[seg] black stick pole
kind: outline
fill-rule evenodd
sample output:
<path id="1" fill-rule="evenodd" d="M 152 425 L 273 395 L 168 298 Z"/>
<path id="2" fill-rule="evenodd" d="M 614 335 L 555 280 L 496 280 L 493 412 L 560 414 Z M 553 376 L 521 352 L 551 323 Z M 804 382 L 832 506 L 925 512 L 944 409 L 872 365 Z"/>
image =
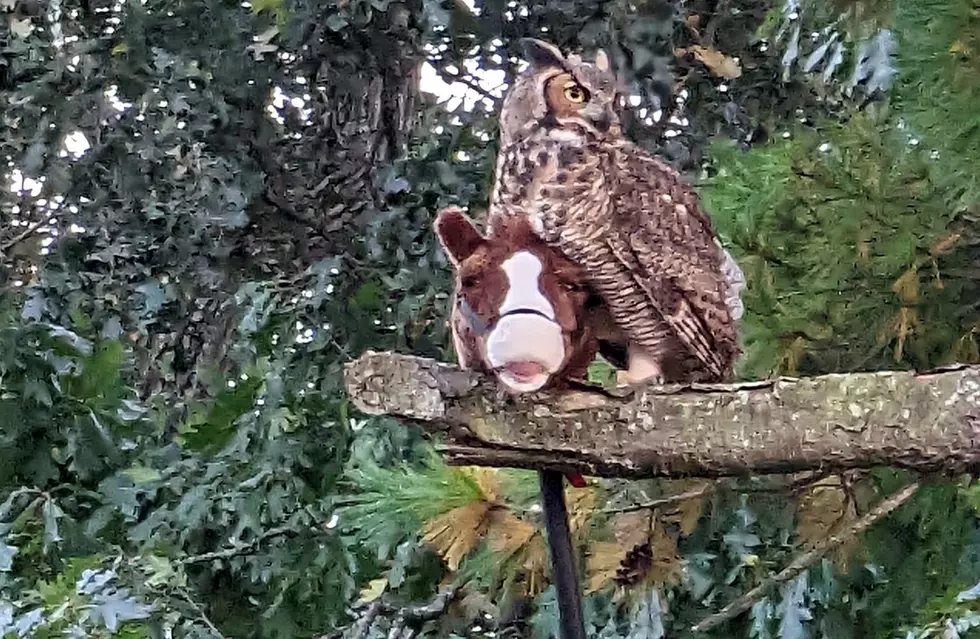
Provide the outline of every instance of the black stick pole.
<path id="1" fill-rule="evenodd" d="M 541 470 L 538 475 L 543 505 L 543 512 L 552 562 L 553 573 L 559 607 L 560 617 L 561 639 L 586 639 L 581 596 L 573 549 L 566 505 L 564 497 L 563 474 L 557 471 Z"/>

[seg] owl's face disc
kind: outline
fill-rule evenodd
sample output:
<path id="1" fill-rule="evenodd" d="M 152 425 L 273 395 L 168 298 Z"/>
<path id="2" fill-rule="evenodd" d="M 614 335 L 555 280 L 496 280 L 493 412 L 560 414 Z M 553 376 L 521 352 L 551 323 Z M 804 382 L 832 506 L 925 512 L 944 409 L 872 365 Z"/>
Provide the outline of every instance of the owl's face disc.
<path id="1" fill-rule="evenodd" d="M 525 136 L 543 128 L 571 131 L 578 135 L 586 131 L 598 136 L 620 137 L 621 133 L 620 115 L 622 110 L 624 85 L 611 69 L 608 55 L 599 51 L 593 61 L 584 60 L 578 55 L 566 55 L 553 45 L 539 40 L 527 39 L 523 41 L 528 67 L 513 81 L 504 98 L 500 115 L 500 144 L 502 149 Z"/>

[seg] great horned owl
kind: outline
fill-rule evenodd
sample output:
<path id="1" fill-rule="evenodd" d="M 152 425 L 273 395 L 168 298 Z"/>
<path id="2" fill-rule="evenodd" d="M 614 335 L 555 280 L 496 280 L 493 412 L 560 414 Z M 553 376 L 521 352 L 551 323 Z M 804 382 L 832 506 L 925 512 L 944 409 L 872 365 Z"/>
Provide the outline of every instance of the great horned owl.
<path id="1" fill-rule="evenodd" d="M 501 216 L 525 216 L 541 238 L 584 267 L 593 286 L 606 303 L 616 326 L 622 331 L 628 355 L 628 370 L 619 372 L 621 384 L 645 381 L 719 381 L 729 377 L 738 354 L 738 321 L 742 313 L 740 291 L 745 281 L 736 263 L 722 247 L 695 191 L 667 164 L 623 137 L 619 116 L 623 97 L 605 54 L 600 51 L 591 63 L 538 40 L 523 40 L 528 69 L 517 78 L 505 97 L 500 116 L 500 147 L 489 211 L 490 221 Z"/>

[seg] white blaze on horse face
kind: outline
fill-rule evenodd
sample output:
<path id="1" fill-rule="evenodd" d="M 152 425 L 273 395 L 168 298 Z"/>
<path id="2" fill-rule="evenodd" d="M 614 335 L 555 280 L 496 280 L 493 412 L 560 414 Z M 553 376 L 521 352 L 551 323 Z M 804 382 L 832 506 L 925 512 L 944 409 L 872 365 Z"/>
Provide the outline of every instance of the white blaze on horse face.
<path id="1" fill-rule="evenodd" d="M 530 392 L 541 389 L 561 366 L 565 358 L 564 337 L 561 328 L 555 320 L 555 311 L 552 304 L 540 289 L 539 280 L 543 267 L 541 261 L 529 251 L 519 251 L 502 264 L 508 284 L 505 299 L 499 311 L 501 317 L 487 337 L 486 346 L 488 362 L 500 381 L 510 390 L 517 393 Z M 535 311 L 530 313 L 516 311 Z"/>
<path id="2" fill-rule="evenodd" d="M 506 276 L 508 287 L 507 293 L 499 311 L 500 317 L 517 310 L 530 310 L 538 312 L 550 319 L 555 321 L 555 312 L 553 306 L 540 289 L 539 280 L 543 267 L 538 257 L 526 250 L 522 250 L 509 257 L 501 266 Z"/>

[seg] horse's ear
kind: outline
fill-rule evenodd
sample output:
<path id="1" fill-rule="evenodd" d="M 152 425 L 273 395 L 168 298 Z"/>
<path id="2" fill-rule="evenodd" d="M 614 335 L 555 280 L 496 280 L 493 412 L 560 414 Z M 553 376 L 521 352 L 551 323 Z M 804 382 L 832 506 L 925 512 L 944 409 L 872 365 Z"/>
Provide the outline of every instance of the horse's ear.
<path id="1" fill-rule="evenodd" d="M 456 267 L 486 242 L 473 223 L 458 207 L 449 207 L 439 212 L 434 223 L 435 232 L 450 262 Z"/>

